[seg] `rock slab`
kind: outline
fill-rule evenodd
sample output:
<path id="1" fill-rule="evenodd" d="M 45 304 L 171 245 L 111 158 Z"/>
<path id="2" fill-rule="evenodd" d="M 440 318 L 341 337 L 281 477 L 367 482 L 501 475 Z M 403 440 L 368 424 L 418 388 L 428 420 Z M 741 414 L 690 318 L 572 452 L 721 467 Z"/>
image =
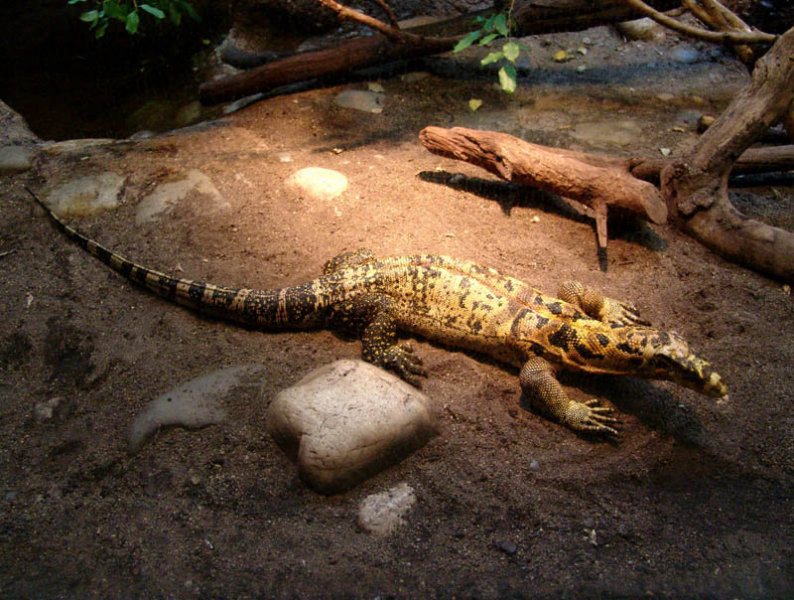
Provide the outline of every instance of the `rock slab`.
<path id="1" fill-rule="evenodd" d="M 292 387 L 281 391 L 269 407 L 268 430 L 276 442 L 298 466 L 299 475 L 306 484 L 320 493 L 331 494 L 344 492 L 386 468 L 399 462 L 426 444 L 437 432 L 429 401 L 425 395 L 390 373 L 362 361 L 354 360 L 340 360 L 313 371 Z"/>

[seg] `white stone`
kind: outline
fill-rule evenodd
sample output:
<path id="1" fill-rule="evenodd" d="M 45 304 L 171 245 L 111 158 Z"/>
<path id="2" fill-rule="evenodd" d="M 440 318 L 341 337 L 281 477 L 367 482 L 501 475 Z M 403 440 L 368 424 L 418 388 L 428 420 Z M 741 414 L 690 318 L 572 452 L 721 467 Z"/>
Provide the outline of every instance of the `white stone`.
<path id="1" fill-rule="evenodd" d="M 340 196 L 348 188 L 348 178 L 343 174 L 334 170 L 316 167 L 307 167 L 296 172 L 288 178 L 287 185 L 298 189 L 307 196 L 313 199 L 324 201 L 330 201 Z"/>
<path id="2" fill-rule="evenodd" d="M 362 502 L 359 509 L 357 522 L 362 529 L 377 536 L 384 536 L 391 533 L 404 523 L 404 516 L 416 502 L 416 497 L 413 489 L 407 483 L 402 483 L 383 492 L 368 496 Z"/>
<path id="3" fill-rule="evenodd" d="M 230 205 L 216 188 L 208 176 L 196 169 L 191 169 L 187 174 L 185 178 L 177 181 L 163 183 L 157 186 L 153 193 L 145 197 L 139 204 L 136 211 L 136 223 L 141 224 L 154 221 L 161 216 L 169 213 L 192 191 L 205 196 L 209 202 L 205 212 L 212 214 L 219 211 L 230 209 Z"/>
<path id="4" fill-rule="evenodd" d="M 339 106 L 376 114 L 381 113 L 383 109 L 384 94 L 372 91 L 358 90 L 348 90 L 342 92 L 335 97 L 335 103 Z"/>
<path id="5" fill-rule="evenodd" d="M 106 210 L 114 209 L 120 205 L 120 195 L 125 178 L 114 172 L 105 172 L 100 174 L 82 177 L 68 182 L 56 188 L 48 193 L 45 199 L 45 204 L 59 216 L 88 216 Z"/>
<path id="6" fill-rule="evenodd" d="M 0 146 L 0 175 L 6 175 L 20 173 L 26 171 L 31 168 L 34 155 L 33 151 L 24 147 L 23 146 Z"/>
<path id="7" fill-rule="evenodd" d="M 263 369 L 260 365 L 243 365 L 218 370 L 208 373 L 182 384 L 151 401 L 135 419 L 128 430 L 128 448 L 130 453 L 138 452 L 152 434 L 166 426 L 180 426 L 193 429 L 224 421 L 227 413 L 223 406 L 223 400 L 232 391 L 256 379 Z"/>
<path id="8" fill-rule="evenodd" d="M 299 476 L 311 487 L 325 495 L 343 492 L 401 460 L 420 448 L 436 434 L 435 423 L 427 397 L 410 385 L 384 370 L 359 360 L 340 360 L 311 372 L 294 386 L 280 392 L 271 404 L 268 413 L 268 430 L 278 444 L 297 465 Z"/>

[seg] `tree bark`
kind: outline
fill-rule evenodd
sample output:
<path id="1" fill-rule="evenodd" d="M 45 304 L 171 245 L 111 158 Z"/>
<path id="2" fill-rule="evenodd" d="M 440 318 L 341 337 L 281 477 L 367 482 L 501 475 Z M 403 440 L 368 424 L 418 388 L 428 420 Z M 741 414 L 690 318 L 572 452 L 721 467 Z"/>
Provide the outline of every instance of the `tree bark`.
<path id="1" fill-rule="evenodd" d="M 685 230 L 724 257 L 783 280 L 794 281 L 794 233 L 770 226 L 744 217 L 731 205 L 728 195 L 728 177 L 734 164 L 744 151 L 772 125 L 781 120 L 790 108 L 794 99 L 794 29 L 789 29 L 756 65 L 749 84 L 705 133 L 693 150 L 665 167 L 661 173 L 662 190 L 668 205 L 681 221 Z"/>
<path id="2" fill-rule="evenodd" d="M 448 37 L 461 35 L 473 29 L 472 20 L 474 16 L 491 14 L 493 9 L 471 13 L 451 19 L 405 31 L 422 38 L 409 44 L 391 42 L 383 35 L 378 33 L 344 42 L 332 48 L 296 54 L 229 77 L 200 84 L 199 93 L 201 102 L 206 105 L 218 104 L 256 93 L 266 92 L 280 86 L 316 78 L 328 78 L 366 67 L 398 60 L 408 60 L 451 50 L 456 42 Z M 515 36 L 522 36 L 563 31 L 576 31 L 599 25 L 613 23 L 640 16 L 636 11 L 624 4 L 622 0 L 517 0 L 513 14 L 516 24 Z M 679 6 L 679 0 L 654 0 L 649 3 L 659 10 L 665 10 Z"/>

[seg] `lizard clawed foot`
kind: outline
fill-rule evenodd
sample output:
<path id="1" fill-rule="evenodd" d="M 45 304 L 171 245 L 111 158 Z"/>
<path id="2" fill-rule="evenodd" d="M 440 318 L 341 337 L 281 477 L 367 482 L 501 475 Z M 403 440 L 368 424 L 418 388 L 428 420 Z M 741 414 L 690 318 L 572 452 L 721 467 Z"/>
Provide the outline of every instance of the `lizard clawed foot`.
<path id="1" fill-rule="evenodd" d="M 605 299 L 605 313 L 606 321 L 610 323 L 616 323 L 623 326 L 633 325 L 650 326 L 650 322 L 640 316 L 640 311 L 633 304 L 612 299 Z"/>
<path id="2" fill-rule="evenodd" d="M 396 344 L 388 348 L 383 358 L 382 366 L 393 371 L 397 374 L 404 380 L 417 387 L 421 387 L 421 381 L 420 377 L 427 377 L 427 370 L 422 366 L 422 361 L 420 357 L 415 354 L 412 346 L 408 343 L 401 344 Z"/>
<path id="3" fill-rule="evenodd" d="M 612 408 L 601 406 L 598 400 L 593 399 L 585 402 L 571 402 L 566 411 L 564 417 L 565 424 L 577 431 L 592 433 L 606 434 L 612 436 L 618 436 L 619 432 L 615 427 L 621 424 L 621 421 L 609 415 L 614 412 Z"/>

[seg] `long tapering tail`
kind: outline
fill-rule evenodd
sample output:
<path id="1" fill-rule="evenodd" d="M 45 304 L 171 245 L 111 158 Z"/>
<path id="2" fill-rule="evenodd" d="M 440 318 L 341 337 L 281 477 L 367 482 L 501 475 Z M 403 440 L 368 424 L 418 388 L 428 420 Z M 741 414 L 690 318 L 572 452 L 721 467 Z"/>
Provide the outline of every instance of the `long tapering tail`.
<path id="1" fill-rule="evenodd" d="M 261 327 L 278 329 L 311 327 L 316 324 L 311 317 L 316 308 L 311 291 L 311 283 L 296 287 L 271 290 L 255 290 L 225 287 L 203 282 L 174 277 L 138 264 L 108 249 L 97 242 L 83 235 L 68 225 L 31 190 L 26 187 L 27 193 L 43 208 L 57 228 L 71 240 L 102 262 L 127 279 L 146 288 L 158 296 L 195 310 L 225 319 Z"/>

